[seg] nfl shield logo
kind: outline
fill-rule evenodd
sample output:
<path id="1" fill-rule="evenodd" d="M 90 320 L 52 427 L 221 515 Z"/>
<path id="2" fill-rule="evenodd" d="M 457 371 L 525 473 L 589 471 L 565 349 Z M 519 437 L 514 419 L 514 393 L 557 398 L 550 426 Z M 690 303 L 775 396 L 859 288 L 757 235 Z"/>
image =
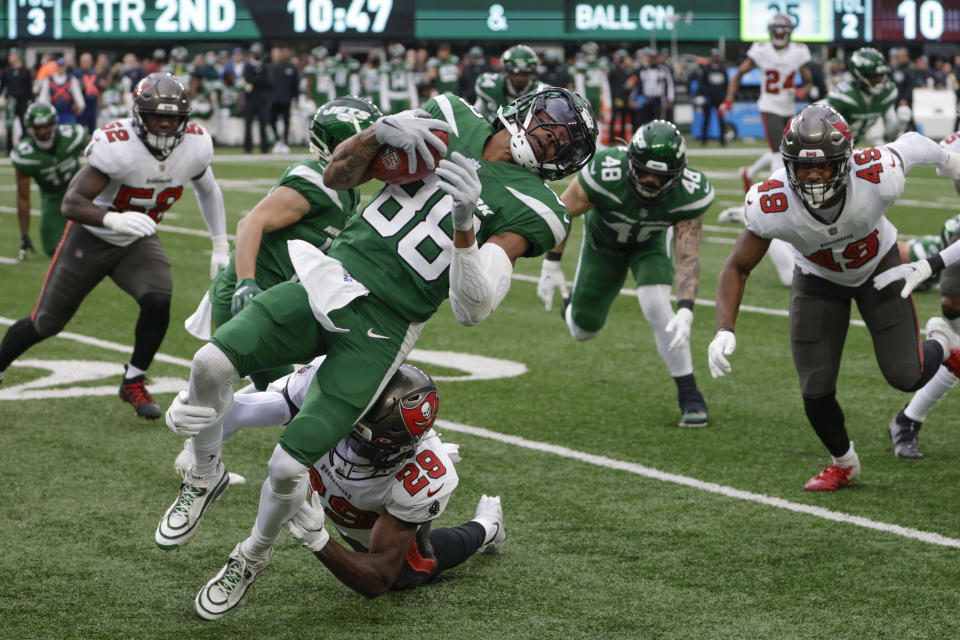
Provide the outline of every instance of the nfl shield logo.
<path id="1" fill-rule="evenodd" d="M 828 230 L 829 235 L 831 235 L 832 236 L 837 234 L 838 232 L 837 228 L 835 227 L 833 227 Z"/>
<path id="2" fill-rule="evenodd" d="M 384 165 L 388 170 L 396 170 L 400 165 L 400 157 L 397 148 L 390 148 L 381 154 L 381 158 Z"/>

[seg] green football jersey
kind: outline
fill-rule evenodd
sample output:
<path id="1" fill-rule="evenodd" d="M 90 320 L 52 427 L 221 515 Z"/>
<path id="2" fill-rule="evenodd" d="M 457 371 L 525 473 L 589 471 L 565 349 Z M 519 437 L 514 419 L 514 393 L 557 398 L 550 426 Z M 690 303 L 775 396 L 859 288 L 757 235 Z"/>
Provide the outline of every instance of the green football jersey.
<path id="1" fill-rule="evenodd" d="M 417 322 L 426 321 L 449 295 L 449 268 L 453 252 L 452 199 L 436 186 L 440 179 L 433 173 L 423 180 L 405 185 L 385 185 L 359 215 L 352 217 L 327 254 L 341 261 L 347 271 L 404 318 Z M 492 126 L 462 99 L 450 94 L 441 94 L 427 101 L 423 107 L 433 117 L 447 121 L 452 126 L 447 154 L 457 151 L 475 160 L 482 187 L 474 218 L 477 240 L 481 246 L 492 236 L 506 232 L 521 234 L 531 244 L 525 254 L 529 257 L 539 255 L 559 244 L 566 235 L 569 221 L 565 208 L 554 192 L 535 174 L 512 162 L 491 162 L 482 160 L 483 147 L 494 131 Z"/>
<path id="2" fill-rule="evenodd" d="M 489 119 L 493 118 L 500 106 L 508 104 L 517 98 L 509 98 L 505 92 L 504 83 L 507 77 L 499 72 L 487 72 L 480 75 L 477 79 L 475 85 L 477 100 L 474 106 L 476 110 Z M 524 94 L 535 93 L 546 89 L 547 85 L 539 81 L 535 81 L 531 89 Z"/>
<path id="3" fill-rule="evenodd" d="M 574 81 L 574 90 L 589 102 L 596 115 L 600 115 L 601 104 L 610 100 L 610 91 L 607 73 L 607 66 L 603 60 L 598 60 L 591 62 L 580 60 L 570 70 L 570 74 Z"/>
<path id="4" fill-rule="evenodd" d="M 351 57 L 343 58 L 338 55 L 327 64 L 326 72 L 331 78 L 334 89 L 334 95 L 330 99 L 347 95 L 356 95 L 360 90 L 356 74 L 360 71 L 361 65 L 359 61 Z"/>
<path id="5" fill-rule="evenodd" d="M 21 174 L 31 177 L 35 180 L 44 200 L 50 197 L 61 198 L 70 181 L 80 168 L 80 160 L 89 137 L 86 128 L 79 124 L 58 124 L 56 131 L 56 140 L 53 148 L 47 151 L 38 148 L 29 137 L 24 137 L 10 155 L 14 166 Z"/>
<path id="6" fill-rule="evenodd" d="M 856 84 L 849 82 L 841 82 L 830 91 L 827 97 L 828 104 L 837 110 L 848 122 L 855 144 L 861 142 L 870 128 L 890 109 L 896 106 L 898 95 L 897 86 L 888 79 L 879 93 L 867 97 Z"/>
<path id="7" fill-rule="evenodd" d="M 704 174 L 689 167 L 685 168 L 678 184 L 663 200 L 653 203 L 645 202 L 637 197 L 628 183 L 629 156 L 625 145 L 601 150 L 579 174 L 578 179 L 589 200 L 596 208 L 588 211 L 585 217 L 585 228 L 592 238 L 609 245 L 627 247 L 641 244 L 680 221 L 698 217 L 708 209 L 715 197 L 715 191 Z"/>
<path id="8" fill-rule="evenodd" d="M 284 228 L 265 233 L 262 238 L 256 264 L 256 281 L 264 289 L 291 279 L 295 272 L 288 254 L 287 241 L 291 239 L 305 240 L 324 251 L 328 250 L 359 204 L 359 189 L 335 190 L 326 187 L 322 181 L 322 173 L 325 166 L 314 158 L 296 163 L 288 167 L 273 189 L 283 186 L 294 189 L 310 203 L 310 210 L 301 220 Z"/>
<path id="9" fill-rule="evenodd" d="M 459 81 L 459 63 L 460 61 L 458 56 L 450 56 L 444 60 L 436 57 L 430 58 L 426 64 L 427 69 L 433 68 L 437 69 L 437 74 L 433 84 L 433 89 L 440 93 L 457 93 Z"/>

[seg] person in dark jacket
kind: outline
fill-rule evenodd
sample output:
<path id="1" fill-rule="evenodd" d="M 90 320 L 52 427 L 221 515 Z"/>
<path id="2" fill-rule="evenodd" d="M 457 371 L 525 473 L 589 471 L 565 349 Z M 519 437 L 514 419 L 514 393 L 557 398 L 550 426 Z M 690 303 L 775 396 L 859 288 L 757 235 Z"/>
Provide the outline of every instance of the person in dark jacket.
<path id="1" fill-rule="evenodd" d="M 720 134 L 719 138 L 722 146 L 726 146 L 726 141 L 723 135 L 724 122 L 723 113 L 719 108 L 726 96 L 728 84 L 726 65 L 721 58 L 717 49 L 711 49 L 711 58 L 703 62 L 698 69 L 695 76 L 698 85 L 695 100 L 703 110 L 703 125 L 700 137 L 701 143 L 705 145 L 707 141 L 707 134 L 712 111 L 716 110 Z"/>
<path id="2" fill-rule="evenodd" d="M 244 148 L 247 153 L 252 152 L 252 120 L 257 119 L 259 127 L 261 152 L 266 154 L 269 150 L 269 143 L 267 137 L 267 127 L 270 116 L 271 102 L 273 91 L 273 85 L 269 69 L 263 60 L 263 44 L 256 42 L 250 46 L 250 55 L 243 69 L 244 107 Z"/>
<path id="3" fill-rule="evenodd" d="M 29 104 L 33 98 L 32 87 L 33 80 L 31 72 L 23 63 L 20 51 L 16 49 L 11 49 L 7 57 L 7 64 L 3 69 L 0 78 L 0 89 L 6 100 L 9 108 L 21 125 L 21 131 L 25 131 L 25 124 L 23 117 Z M 6 149 L 8 156 L 12 149 L 13 141 L 13 120 L 8 118 L 7 123 Z"/>
<path id="4" fill-rule="evenodd" d="M 299 72 L 291 62 L 291 52 L 288 46 L 273 48 L 272 53 L 271 78 L 273 86 L 273 90 L 270 113 L 271 126 L 274 130 L 277 141 L 273 152 L 280 153 L 289 153 L 289 147 L 287 146 L 290 123 L 291 103 L 295 101 L 299 94 Z M 283 122 L 282 130 L 278 126 L 278 122 L 281 118 Z"/>

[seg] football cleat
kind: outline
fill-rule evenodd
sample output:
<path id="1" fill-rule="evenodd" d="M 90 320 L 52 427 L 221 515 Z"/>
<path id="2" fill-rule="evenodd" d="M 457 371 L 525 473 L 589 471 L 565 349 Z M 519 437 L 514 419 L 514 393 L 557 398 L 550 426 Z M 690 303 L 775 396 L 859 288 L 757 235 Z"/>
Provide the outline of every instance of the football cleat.
<path id="1" fill-rule="evenodd" d="M 224 616 L 238 605 L 260 572 L 268 566 L 272 556 L 272 546 L 264 559 L 255 559 L 245 553 L 242 542 L 237 544 L 229 557 L 228 561 L 221 571 L 202 588 L 195 598 L 194 612 L 198 617 L 208 620 L 216 620 Z"/>
<path id="2" fill-rule="evenodd" d="M 917 449 L 918 433 L 922 423 L 908 418 L 902 409 L 890 422 L 888 426 L 889 435 L 893 444 L 893 452 L 898 457 L 917 459 L 923 458 L 923 454 Z"/>
<path id="3" fill-rule="evenodd" d="M 156 402 L 145 386 L 145 376 L 143 374 L 130 379 L 124 378 L 119 388 L 119 396 L 121 400 L 130 404 L 133 406 L 138 416 L 144 419 L 153 420 L 158 418 L 162 415 L 162 411 L 160 407 Z"/>
<path id="4" fill-rule="evenodd" d="M 193 442 L 192 438 L 188 438 L 184 442 L 183 448 L 174 460 L 174 469 L 179 474 L 182 479 L 186 479 L 188 473 L 192 470 L 194 463 L 194 457 Z M 234 486 L 246 484 L 246 478 L 238 473 L 228 472 L 229 486 Z"/>
<path id="5" fill-rule="evenodd" d="M 717 222 L 722 223 L 728 222 L 743 223 L 745 219 L 745 207 L 741 206 L 736 206 L 734 207 L 728 207 L 722 210 L 718 215 Z"/>
<path id="6" fill-rule="evenodd" d="M 960 338 L 947 321 L 940 316 L 933 316 L 927 322 L 925 328 L 926 338 L 933 339 L 938 336 L 947 344 L 948 358 L 953 356 L 953 351 L 960 350 Z"/>
<path id="7" fill-rule="evenodd" d="M 477 553 L 494 554 L 499 553 L 505 542 L 507 535 L 503 522 L 503 513 L 499 496 L 482 495 L 478 503 L 474 520 L 494 526 L 496 530 L 494 536 L 478 548 Z"/>
<path id="8" fill-rule="evenodd" d="M 708 410 L 704 399 L 699 390 L 695 389 L 692 391 L 686 391 L 681 394 L 679 398 L 679 403 L 681 411 L 681 418 L 677 425 L 680 427 L 696 428 L 708 426 Z"/>
<path id="9" fill-rule="evenodd" d="M 859 463 L 850 467 L 841 467 L 835 464 L 826 467 L 804 485 L 805 491 L 834 491 L 847 486 L 859 477 L 860 468 Z"/>
<path id="10" fill-rule="evenodd" d="M 158 547 L 168 550 L 177 549 L 186 545 L 195 534 L 200 520 L 206 510 L 229 486 L 229 476 L 222 461 L 218 465 L 217 471 L 207 476 L 199 476 L 194 474 L 191 467 L 180 486 L 178 497 L 159 522 L 155 534 L 155 541 Z"/>

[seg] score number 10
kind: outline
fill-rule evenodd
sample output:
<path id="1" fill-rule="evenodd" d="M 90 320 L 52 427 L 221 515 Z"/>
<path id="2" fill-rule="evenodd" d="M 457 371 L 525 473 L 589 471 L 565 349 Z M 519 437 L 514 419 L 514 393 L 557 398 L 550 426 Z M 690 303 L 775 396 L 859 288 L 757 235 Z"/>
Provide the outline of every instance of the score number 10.
<path id="1" fill-rule="evenodd" d="M 348 8 L 334 6 L 333 0 L 287 0 L 286 11 L 293 16 L 293 30 L 298 33 L 305 33 L 308 28 L 315 33 L 327 33 L 331 31 L 338 33 L 349 31 L 382 33 L 385 29 L 393 7 L 393 0 L 351 0 Z M 368 12 L 375 14 L 372 20 Z"/>
<path id="2" fill-rule="evenodd" d="M 919 13 L 917 0 L 904 0 L 897 6 L 897 15 L 904 20 L 904 30 L 903 35 L 906 40 L 917 40 L 917 31 L 919 26 L 919 31 L 923 38 L 929 40 L 938 40 L 943 36 L 945 18 L 943 6 L 939 0 L 924 0 L 919 3 Z"/>

